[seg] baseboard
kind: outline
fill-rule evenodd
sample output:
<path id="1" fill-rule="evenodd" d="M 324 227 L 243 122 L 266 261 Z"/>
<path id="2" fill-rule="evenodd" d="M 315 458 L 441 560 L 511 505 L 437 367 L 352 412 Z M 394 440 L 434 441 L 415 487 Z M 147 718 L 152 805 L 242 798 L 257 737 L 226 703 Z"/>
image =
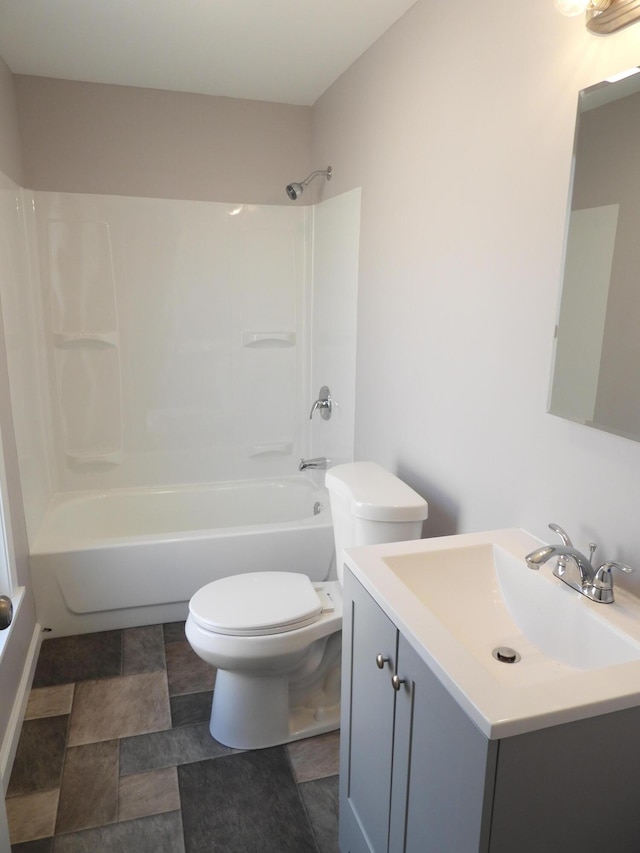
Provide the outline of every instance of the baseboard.
<path id="1" fill-rule="evenodd" d="M 0 748 L 0 778 L 2 783 L 3 799 L 6 794 L 15 757 L 25 712 L 34 675 L 42 637 L 42 630 L 40 624 L 36 622 L 33 632 L 18 689 L 14 702 L 4 739 Z"/>

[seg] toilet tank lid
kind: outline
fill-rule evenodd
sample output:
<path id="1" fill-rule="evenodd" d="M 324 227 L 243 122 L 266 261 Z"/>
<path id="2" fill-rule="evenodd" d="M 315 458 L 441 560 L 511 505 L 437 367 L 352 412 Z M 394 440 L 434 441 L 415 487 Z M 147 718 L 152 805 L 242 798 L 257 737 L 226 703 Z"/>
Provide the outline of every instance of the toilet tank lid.
<path id="1" fill-rule="evenodd" d="M 428 503 L 409 486 L 378 464 L 373 462 L 354 462 L 336 466 L 327 471 L 325 478 L 325 484 L 330 493 L 333 492 L 349 503 L 352 515 L 364 519 L 379 521 L 418 521 L 426 519 L 428 514 Z"/>

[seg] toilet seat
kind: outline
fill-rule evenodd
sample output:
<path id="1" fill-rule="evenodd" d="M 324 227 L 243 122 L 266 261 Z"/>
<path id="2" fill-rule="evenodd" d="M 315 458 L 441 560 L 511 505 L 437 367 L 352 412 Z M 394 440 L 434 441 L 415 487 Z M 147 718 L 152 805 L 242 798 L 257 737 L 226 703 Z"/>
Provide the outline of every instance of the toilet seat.
<path id="1" fill-rule="evenodd" d="M 227 577 L 207 584 L 195 593 L 189 604 L 189 611 L 194 621 L 203 629 L 218 634 L 247 637 L 288 632 L 312 624 L 318 620 L 323 610 L 322 602 L 308 576 L 299 573 L 283 572 L 256 572 Z"/>

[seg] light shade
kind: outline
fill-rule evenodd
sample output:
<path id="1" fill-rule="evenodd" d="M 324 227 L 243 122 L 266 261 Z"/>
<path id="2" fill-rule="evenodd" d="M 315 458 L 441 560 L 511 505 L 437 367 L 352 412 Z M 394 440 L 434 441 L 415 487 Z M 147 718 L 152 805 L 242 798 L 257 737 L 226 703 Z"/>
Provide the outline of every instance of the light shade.
<path id="1" fill-rule="evenodd" d="M 582 13 L 586 13 L 586 27 L 594 33 L 603 34 L 608 34 L 640 21 L 640 0 L 554 0 L 555 8 L 565 16 L 576 16 Z"/>
<path id="2" fill-rule="evenodd" d="M 554 0 L 554 4 L 557 10 L 562 14 L 566 16 L 576 16 L 586 12 L 590 5 L 590 0 Z"/>

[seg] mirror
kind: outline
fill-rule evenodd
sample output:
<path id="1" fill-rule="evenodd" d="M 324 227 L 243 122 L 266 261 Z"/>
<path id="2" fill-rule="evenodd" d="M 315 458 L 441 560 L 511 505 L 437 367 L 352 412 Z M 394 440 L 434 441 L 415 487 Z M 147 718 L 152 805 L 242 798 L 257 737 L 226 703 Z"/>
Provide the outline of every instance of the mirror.
<path id="1" fill-rule="evenodd" d="M 604 82 L 580 92 L 574 149 L 573 176 L 566 242 L 563 284 L 556 333 L 554 364 L 549 409 L 552 414 L 640 441 L 640 72 L 636 67 L 623 78 Z"/>

